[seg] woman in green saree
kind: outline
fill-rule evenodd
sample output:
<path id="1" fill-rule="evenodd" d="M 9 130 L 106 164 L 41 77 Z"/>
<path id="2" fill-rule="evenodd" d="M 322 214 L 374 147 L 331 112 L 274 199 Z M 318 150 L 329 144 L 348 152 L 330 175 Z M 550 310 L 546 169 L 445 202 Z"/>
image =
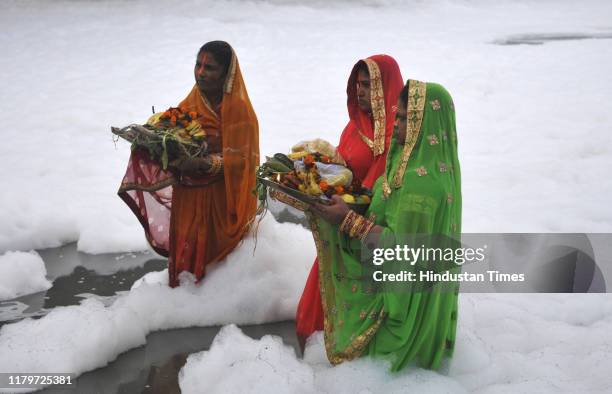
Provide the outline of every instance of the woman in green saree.
<path id="1" fill-rule="evenodd" d="M 364 216 L 352 212 L 341 198 L 335 196 L 332 205 L 317 204 L 310 209 L 321 218 L 312 221 L 320 264 L 319 273 L 322 301 L 325 318 L 324 325 L 325 346 L 330 363 L 336 364 L 366 354 L 382 357 L 390 361 L 392 370 L 396 371 L 414 362 L 423 368 L 438 369 L 444 356 L 451 356 L 454 348 L 457 314 L 458 286 L 434 282 L 378 282 L 373 280 L 373 270 L 379 270 L 378 279 L 385 273 L 397 273 L 407 269 L 416 273 L 423 268 L 422 262 L 411 265 L 394 257 L 377 266 L 372 266 L 371 251 L 375 248 L 394 248 L 422 234 L 438 238 L 459 240 L 461 228 L 461 187 L 453 102 L 447 91 L 440 85 L 409 80 L 399 96 L 396 128 L 389 150 L 385 171 L 375 184 L 372 202 Z"/>

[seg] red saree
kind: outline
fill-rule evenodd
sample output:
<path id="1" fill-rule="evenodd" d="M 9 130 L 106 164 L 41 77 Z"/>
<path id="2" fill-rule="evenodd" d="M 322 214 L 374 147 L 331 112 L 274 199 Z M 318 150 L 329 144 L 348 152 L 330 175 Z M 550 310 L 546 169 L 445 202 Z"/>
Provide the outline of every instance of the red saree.
<path id="1" fill-rule="evenodd" d="M 337 151 L 353 172 L 354 177 L 360 180 L 365 187 L 371 188 L 376 180 L 383 172 L 385 168 L 387 151 L 393 133 L 397 101 L 404 84 L 398 64 L 392 57 L 385 55 L 375 55 L 356 63 L 351 72 L 347 86 L 347 104 L 349 116 L 349 121 L 342 133 Z M 302 346 L 310 335 L 315 332 L 323 329 L 323 312 L 322 308 L 318 272 L 318 257 L 314 263 L 309 275 L 296 312 L 296 330 L 298 338 Z M 360 63 L 366 63 L 369 72 L 371 85 L 371 114 L 361 110 L 357 102 L 357 90 L 356 85 L 358 70 Z"/>
<path id="2" fill-rule="evenodd" d="M 211 153 L 221 153 L 223 157 L 223 171 L 221 175 L 211 176 L 183 175 L 162 170 L 157 162 L 150 160 L 147 154 L 136 149 L 132 154 L 118 194 L 132 210 L 143 226 L 148 241 L 157 253 L 169 258 L 169 284 L 173 287 L 178 285 L 178 274 L 183 271 L 190 271 L 199 281 L 205 274 L 206 266 L 222 259 L 234 249 L 248 230 L 256 211 L 256 198 L 252 192 L 255 186 L 255 172 L 259 159 L 258 122 L 247 93 L 237 59 L 234 53 L 226 78 L 222 103 L 217 114 L 195 86 L 179 106 L 184 110 L 197 112 L 200 116 L 198 120 L 206 132 Z"/>

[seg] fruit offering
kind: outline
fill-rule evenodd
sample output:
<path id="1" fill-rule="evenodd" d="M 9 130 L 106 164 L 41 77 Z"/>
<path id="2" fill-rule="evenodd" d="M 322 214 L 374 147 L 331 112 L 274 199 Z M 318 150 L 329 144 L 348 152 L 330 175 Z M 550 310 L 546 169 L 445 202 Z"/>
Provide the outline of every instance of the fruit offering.
<path id="1" fill-rule="evenodd" d="M 132 143 L 132 149 L 141 148 L 147 149 L 152 159 L 157 160 L 162 164 L 162 168 L 166 169 L 170 160 L 186 157 L 196 157 L 206 154 L 208 146 L 205 132 L 197 121 L 198 116 L 197 112 L 186 112 L 179 108 L 170 108 L 164 112 L 156 113 L 148 119 L 147 123 L 143 125 L 132 124 L 123 128 L 111 127 L 112 133 Z"/>
<path id="2" fill-rule="evenodd" d="M 161 113 L 156 113 L 147 121 L 147 125 L 176 134 L 185 139 L 192 139 L 194 140 L 203 138 L 205 133 L 200 124 L 196 120 L 198 116 L 197 112 L 193 111 L 187 112 L 177 107 L 172 107 Z"/>
<path id="3" fill-rule="evenodd" d="M 371 192 L 354 179 L 351 171 L 344 166 L 333 162 L 329 156 L 316 152 L 297 155 L 293 154 L 285 155 L 279 152 L 272 157 L 267 157 L 265 162 L 260 166 L 257 174 L 259 179 L 263 178 L 305 195 L 318 198 L 323 202 L 329 201 L 333 195 L 340 195 L 347 204 L 370 204 Z M 265 198 L 265 185 L 258 179 L 258 190 L 261 199 Z M 291 194 L 296 197 L 296 192 Z"/>

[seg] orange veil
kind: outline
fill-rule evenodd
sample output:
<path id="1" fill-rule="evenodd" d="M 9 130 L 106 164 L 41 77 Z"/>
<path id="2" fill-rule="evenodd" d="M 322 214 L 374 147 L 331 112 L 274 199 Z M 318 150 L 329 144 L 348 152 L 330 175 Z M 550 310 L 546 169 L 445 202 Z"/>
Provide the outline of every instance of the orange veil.
<path id="1" fill-rule="evenodd" d="M 245 226 L 253 219 L 257 204 L 256 198 L 252 192 L 255 188 L 255 174 L 256 168 L 259 164 L 259 132 L 257 118 L 250 101 L 236 55 L 232 51 L 232 58 L 224 86 L 224 93 L 219 117 L 214 111 L 195 85 L 189 94 L 178 106 L 185 110 L 194 111 L 201 115 L 198 120 L 206 131 L 213 131 L 219 134 L 222 144 L 225 189 L 227 200 L 227 226 L 226 231 L 230 234 L 244 234 Z"/>

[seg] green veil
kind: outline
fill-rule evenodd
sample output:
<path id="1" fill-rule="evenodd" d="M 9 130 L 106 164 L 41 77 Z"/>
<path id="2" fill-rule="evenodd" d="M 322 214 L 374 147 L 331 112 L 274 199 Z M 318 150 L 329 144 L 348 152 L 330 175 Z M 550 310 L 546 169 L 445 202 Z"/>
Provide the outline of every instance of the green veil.
<path id="1" fill-rule="evenodd" d="M 444 356 L 451 356 L 454 348 L 457 314 L 458 286 L 432 282 L 426 287 L 410 282 L 377 282 L 372 279 L 372 270 L 379 270 L 383 273 L 398 273 L 400 269 L 415 272 L 426 268 L 423 262 L 411 266 L 405 262 L 388 260 L 378 266 L 372 266 L 371 252 L 358 240 L 350 238 L 325 221 L 311 216 L 311 226 L 315 238 L 319 260 L 319 276 L 324 315 L 325 346 L 329 360 L 335 364 L 367 354 L 382 357 L 390 361 L 392 370 L 398 370 L 413 362 L 425 368 L 437 369 Z M 375 183 L 372 201 L 366 215 L 375 219 L 375 223 L 384 228 L 377 248 L 394 248 L 398 245 L 415 241 L 417 235 L 441 236 L 456 241 L 461 237 L 461 181 L 457 150 L 454 105 L 448 92 L 441 85 L 408 80 L 407 118 L 408 128 L 405 145 L 398 144 L 394 135 L 389 150 L 385 172 Z"/>

